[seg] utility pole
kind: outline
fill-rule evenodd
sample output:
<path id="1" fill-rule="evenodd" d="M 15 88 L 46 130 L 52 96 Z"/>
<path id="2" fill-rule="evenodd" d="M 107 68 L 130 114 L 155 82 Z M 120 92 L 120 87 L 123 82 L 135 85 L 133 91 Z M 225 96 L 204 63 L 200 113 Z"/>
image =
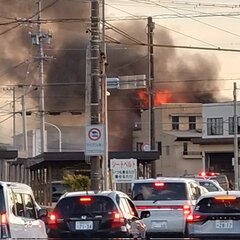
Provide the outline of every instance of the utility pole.
<path id="1" fill-rule="evenodd" d="M 235 185 L 235 190 L 239 190 L 239 172 L 238 149 L 238 125 L 237 108 L 237 95 L 236 93 L 237 89 L 236 82 L 234 82 L 234 89 L 233 93 L 234 101 L 234 167 Z"/>
<path id="2" fill-rule="evenodd" d="M 41 152 L 42 154 L 45 150 L 46 143 L 45 142 L 45 103 L 44 82 L 44 62 L 48 57 L 44 55 L 43 45 L 46 44 L 50 44 L 50 40 L 52 36 L 50 33 L 42 33 L 41 24 L 41 9 L 42 11 L 41 4 L 41 0 L 37 0 L 37 32 L 32 34 L 31 35 L 33 45 L 37 45 L 38 47 L 38 56 L 36 57 L 39 62 L 39 78 L 40 92 L 39 103 L 40 121 L 40 125 L 41 145 Z"/>
<path id="3" fill-rule="evenodd" d="M 103 186 L 103 190 L 109 190 L 109 179 L 108 158 L 108 119 L 107 98 L 107 77 L 106 73 L 107 55 L 106 51 L 105 34 L 105 0 L 102 0 L 102 43 L 101 64 L 101 113 L 102 123 L 104 124 L 105 128 L 105 153 L 103 157 L 102 170 Z"/>
<path id="4" fill-rule="evenodd" d="M 99 124 L 99 89 L 100 83 L 99 85 L 100 77 L 100 23 L 99 4 L 99 0 L 91 0 L 91 38 L 90 42 L 91 60 L 91 125 Z M 100 190 L 100 156 L 90 156 L 91 168 L 91 186 L 92 190 L 96 191 Z"/>
<path id="5" fill-rule="evenodd" d="M 149 101 L 149 112 L 150 136 L 150 147 L 151 151 L 155 150 L 155 123 L 154 104 L 154 83 L 153 85 L 154 77 L 154 62 L 153 43 L 153 31 L 155 27 L 155 25 L 153 21 L 152 22 L 152 17 L 148 17 L 148 26 L 147 24 L 148 30 L 148 34 L 147 32 L 148 38 L 148 81 Z M 156 177 L 156 163 L 154 160 L 151 165 L 151 173 L 152 177 Z"/>
<path id="6" fill-rule="evenodd" d="M 16 148 L 16 87 L 14 86 L 12 90 L 13 92 L 13 147 Z"/>
<path id="7" fill-rule="evenodd" d="M 38 13 L 37 26 L 38 26 L 37 33 L 39 37 L 39 71 L 40 89 L 40 123 L 41 141 L 41 152 L 44 153 L 45 149 L 45 105 L 44 96 L 45 98 L 44 89 L 44 84 L 43 65 L 44 56 L 43 47 L 43 43 L 41 37 L 40 37 L 42 33 L 41 32 L 41 0 L 38 0 L 37 2 L 38 10 L 37 8 Z"/>
<path id="8" fill-rule="evenodd" d="M 12 103 L 13 115 L 12 113 L 13 119 L 12 125 L 13 129 L 12 127 L 13 131 L 13 146 L 15 149 L 16 145 L 16 86 L 14 86 L 10 88 L 8 87 L 2 89 L 5 91 L 12 91 L 12 100 L 13 98 L 12 102 L 13 104 Z"/>
<path id="9" fill-rule="evenodd" d="M 28 145 L 27 130 L 26 114 L 25 96 L 25 90 L 22 96 L 21 97 L 22 107 L 22 111 L 23 127 L 23 141 L 24 151 L 28 157 Z"/>

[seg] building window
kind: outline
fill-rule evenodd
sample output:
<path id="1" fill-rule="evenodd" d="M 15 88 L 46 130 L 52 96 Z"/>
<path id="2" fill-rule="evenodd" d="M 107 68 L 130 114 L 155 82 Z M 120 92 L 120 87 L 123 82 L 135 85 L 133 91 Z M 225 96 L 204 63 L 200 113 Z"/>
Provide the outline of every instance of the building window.
<path id="1" fill-rule="evenodd" d="M 141 142 L 137 142 L 136 145 L 136 150 L 139 151 L 143 151 L 143 143 Z"/>
<path id="2" fill-rule="evenodd" d="M 229 134 L 234 134 L 234 117 L 229 117 L 229 123 L 228 121 L 229 125 L 228 123 L 229 127 Z M 238 117 L 237 120 L 237 131 L 239 135 L 240 133 L 240 117 Z"/>
<path id="3" fill-rule="evenodd" d="M 179 130 L 179 116 L 172 116 L 172 130 Z"/>
<path id="4" fill-rule="evenodd" d="M 223 118 L 208 118 L 207 121 L 207 135 L 223 135 Z"/>
<path id="5" fill-rule="evenodd" d="M 166 154 L 167 156 L 170 155 L 170 147 L 168 146 L 166 146 Z"/>
<path id="6" fill-rule="evenodd" d="M 157 146 L 159 154 L 162 155 L 162 142 L 157 142 Z"/>
<path id="7" fill-rule="evenodd" d="M 196 128 L 196 116 L 190 116 L 189 119 L 189 130 L 195 130 Z"/>
<path id="8" fill-rule="evenodd" d="M 183 154 L 186 155 L 188 154 L 188 143 L 184 142 L 186 143 L 183 143 Z"/>

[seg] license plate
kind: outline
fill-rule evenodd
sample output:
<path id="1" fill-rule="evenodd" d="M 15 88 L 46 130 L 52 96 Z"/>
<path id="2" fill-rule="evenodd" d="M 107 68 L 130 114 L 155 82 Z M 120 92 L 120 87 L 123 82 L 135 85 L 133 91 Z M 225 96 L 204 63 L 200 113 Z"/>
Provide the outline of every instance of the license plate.
<path id="1" fill-rule="evenodd" d="M 229 229 L 233 228 L 233 221 L 231 220 L 216 220 L 216 226 L 215 224 L 216 228 L 221 229 Z"/>
<path id="2" fill-rule="evenodd" d="M 167 229 L 168 228 L 167 225 L 167 221 L 153 221 L 151 225 L 152 228 L 154 228 Z"/>
<path id="3" fill-rule="evenodd" d="M 93 222 L 91 221 L 76 221 L 75 225 L 75 229 L 78 230 L 92 230 L 93 228 Z"/>

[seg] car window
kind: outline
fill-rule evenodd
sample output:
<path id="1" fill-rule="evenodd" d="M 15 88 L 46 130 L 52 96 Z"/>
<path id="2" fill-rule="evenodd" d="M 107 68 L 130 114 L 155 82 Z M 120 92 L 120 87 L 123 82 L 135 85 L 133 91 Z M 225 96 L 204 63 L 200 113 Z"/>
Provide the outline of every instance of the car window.
<path id="1" fill-rule="evenodd" d="M 187 194 L 186 188 L 186 184 L 182 182 L 157 182 L 153 183 L 138 183 L 134 184 L 134 185 L 132 193 L 132 198 L 134 201 L 137 200 L 186 200 L 188 199 Z"/>
<path id="2" fill-rule="evenodd" d="M 201 200 L 200 200 L 198 204 L 196 205 L 195 210 L 202 213 L 223 213 L 240 212 L 240 200 L 239 198 L 233 199 L 227 199 L 225 200 L 221 199 L 209 198 L 205 198 Z"/>
<path id="3" fill-rule="evenodd" d="M 32 198 L 31 195 L 27 194 L 23 194 L 23 200 L 25 208 L 25 212 L 24 215 L 26 218 L 30 218 L 35 219 L 37 218 L 36 213 L 35 206 Z"/>
<path id="4" fill-rule="evenodd" d="M 229 189 L 229 183 L 228 178 L 224 175 L 217 175 L 219 176 L 215 176 L 209 177 L 209 179 L 217 181 L 222 188 L 226 190 Z"/>
<path id="5" fill-rule="evenodd" d="M 3 188 L 1 185 L 0 190 L 0 213 L 4 211 L 5 211 L 5 204 L 4 197 Z"/>
<path id="6" fill-rule="evenodd" d="M 126 200 L 126 199 L 121 197 L 120 200 L 119 206 L 123 213 L 125 213 L 124 216 L 126 214 L 133 215 L 133 214 L 130 207 L 129 206 Z"/>
<path id="7" fill-rule="evenodd" d="M 199 188 L 198 185 L 192 182 L 191 184 L 190 182 L 190 186 L 192 194 L 191 198 L 192 200 L 196 200 L 200 197 L 201 193 Z"/>
<path id="8" fill-rule="evenodd" d="M 213 183 L 209 182 L 200 182 L 200 185 L 204 187 L 210 192 L 215 191 L 220 191 L 218 189 Z"/>
<path id="9" fill-rule="evenodd" d="M 91 214 L 89 215 L 95 214 L 99 214 L 108 212 L 112 212 L 117 210 L 115 205 L 111 198 L 103 196 L 89 196 L 90 201 L 80 201 L 81 196 L 77 196 L 75 197 L 67 197 L 60 200 L 57 205 L 55 209 L 56 212 L 58 213 L 59 217 L 64 217 L 64 218 L 68 217 L 72 217 L 84 214 Z"/>
<path id="10" fill-rule="evenodd" d="M 131 208 L 131 210 L 134 214 L 134 216 L 139 217 L 138 214 L 137 210 L 134 204 L 131 200 L 127 199 L 126 199 L 128 203 L 130 208 Z"/>
<path id="11" fill-rule="evenodd" d="M 20 216 L 23 217 L 24 215 L 24 210 L 22 198 L 21 194 L 17 193 L 14 193 L 15 209 L 16 210 L 12 212 L 15 212 L 16 216 Z"/>

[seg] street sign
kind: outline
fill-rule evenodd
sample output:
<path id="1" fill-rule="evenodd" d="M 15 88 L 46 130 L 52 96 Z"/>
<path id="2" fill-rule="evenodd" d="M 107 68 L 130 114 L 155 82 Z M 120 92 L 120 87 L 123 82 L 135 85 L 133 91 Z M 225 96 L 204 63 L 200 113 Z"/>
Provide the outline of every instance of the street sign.
<path id="1" fill-rule="evenodd" d="M 137 159 L 132 159 L 132 158 L 130 159 L 111 159 L 110 162 L 110 168 L 112 173 L 113 179 L 115 183 L 125 183 L 130 182 L 136 179 L 137 179 Z"/>
<path id="2" fill-rule="evenodd" d="M 95 156 L 104 155 L 105 153 L 105 136 L 104 125 L 96 124 L 96 125 L 85 126 L 85 155 L 88 156 Z"/>

